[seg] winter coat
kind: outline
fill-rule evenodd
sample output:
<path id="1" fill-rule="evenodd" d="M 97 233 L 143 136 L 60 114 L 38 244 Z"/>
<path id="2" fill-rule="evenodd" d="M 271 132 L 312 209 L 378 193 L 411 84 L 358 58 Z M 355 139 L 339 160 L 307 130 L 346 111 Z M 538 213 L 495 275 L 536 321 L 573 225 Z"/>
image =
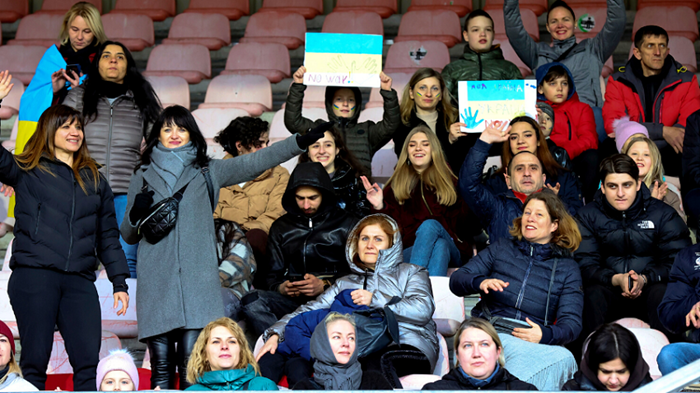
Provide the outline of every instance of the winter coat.
<path id="1" fill-rule="evenodd" d="M 450 289 L 457 296 L 480 294 L 482 299 L 472 311 L 472 317 L 485 317 L 484 307 L 488 307 L 491 315 L 518 319 L 524 321 L 526 317 L 541 326 L 542 332 L 541 344 L 562 345 L 575 341 L 582 329 L 583 295 L 580 270 L 569 251 L 552 244 L 540 244 L 512 238 L 499 240 L 480 252 L 468 263 L 452 274 L 450 278 Z M 510 283 L 502 292 L 491 291 L 487 294 L 482 293 L 479 286 L 484 280 L 494 278 Z M 551 281 L 555 259 L 557 263 L 553 283 Z M 548 300 L 547 294 L 551 284 L 551 293 Z"/>
<path id="2" fill-rule="evenodd" d="M 361 269 L 352 260 L 355 250 L 355 245 L 350 243 L 358 229 L 361 220 L 348 236 L 348 243 L 346 247 L 346 258 L 351 270 L 350 274 L 336 280 L 334 284 L 314 300 L 303 305 L 284 317 L 265 332 L 263 337 L 266 341 L 272 334 L 278 334 L 280 342 L 285 339 L 284 332 L 285 327 L 290 320 L 301 313 L 313 310 L 329 308 L 339 293 L 347 289 L 364 289 L 374 293 L 370 306 L 371 309 L 388 307 L 393 311 L 398 322 L 400 342 L 414 347 L 421 351 L 430 361 L 431 369 L 435 367 L 439 349 L 436 332 L 436 326 L 432 318 L 435 308 L 430 280 L 426 269 L 409 263 L 403 263 L 403 246 L 399 230 L 394 235 L 394 243 L 391 248 L 379 251 L 379 256 L 374 271 Z M 385 305 L 395 296 L 402 298 L 398 303 L 387 306 Z M 396 230 L 399 226 L 393 219 L 385 216 Z"/>
<path id="3" fill-rule="evenodd" d="M 627 63 L 625 67 L 620 67 L 608 80 L 603 108 L 603 117 L 606 131 L 609 135 L 614 132 L 613 121 L 628 115 L 631 121 L 639 122 L 647 128 L 651 140 L 663 143 L 662 147 L 668 144 L 663 138 L 663 126 L 685 128 L 687 116 L 700 109 L 700 89 L 697 78 L 694 73 L 688 72 L 686 68 L 668 55 L 662 70 L 664 77 L 657 92 L 656 97 L 645 97 L 641 61 L 633 56 Z M 653 119 L 646 119 L 645 115 L 646 101 L 654 99 Z"/>
<path id="4" fill-rule="evenodd" d="M 505 390 L 528 391 L 534 391 L 538 389 L 535 386 L 529 383 L 522 381 L 507 371 L 504 367 L 500 367 L 492 379 L 491 383 L 485 386 L 479 387 L 474 386 L 464 375 L 457 365 L 457 368 L 454 368 L 440 380 L 424 385 L 422 390 L 440 390 L 444 391 L 467 390 Z"/>
<path id="5" fill-rule="evenodd" d="M 86 121 L 84 128 L 85 138 L 91 157 L 97 161 L 102 167 L 100 172 L 106 176 L 113 191 L 117 194 L 127 193 L 131 177 L 141 158 L 141 144 L 146 135 L 144 131 L 143 119 L 134 99 L 133 95 L 130 91 L 126 94 L 116 98 L 111 105 L 107 97 L 100 97 L 97 107 L 97 118 L 93 121 Z M 82 112 L 84 91 L 83 86 L 70 90 L 63 104 Z"/>
<path id="6" fill-rule="evenodd" d="M 479 219 L 489 235 L 490 243 L 494 244 L 499 238 L 510 238 L 509 229 L 512 225 L 513 219 L 522 216 L 523 202 L 515 196 L 511 189 L 504 193 L 496 194 L 489 189 L 482 181 L 483 170 L 491 145 L 478 139 L 476 143 L 470 151 L 461 169 L 459 177 L 459 192 L 471 210 Z"/>
<path id="7" fill-rule="evenodd" d="M 282 199 L 282 204 L 287 213 L 274 222 L 270 230 L 268 241 L 269 271 L 267 280 L 268 290 L 277 291 L 279 285 L 293 276 L 303 276 L 307 273 L 332 281 L 349 273 L 349 269 L 344 256 L 344 247 L 350 231 L 358 219 L 354 215 L 339 208 L 329 176 L 321 164 L 315 163 L 299 164 L 293 172 Z M 310 186 L 320 190 L 322 197 L 321 205 L 314 216 L 308 217 L 302 212 L 297 204 L 295 196 L 296 189 L 301 186 Z"/>
<path id="8" fill-rule="evenodd" d="M 8 373 L 6 379 L 0 386 L 0 391 L 14 392 L 18 392 L 39 391 L 36 387 L 16 373 Z"/>
<path id="9" fill-rule="evenodd" d="M 563 40 L 554 40 L 551 44 L 543 41 L 535 42 L 524 28 L 520 13 L 518 0 L 505 0 L 504 5 L 504 25 L 508 39 L 520 59 L 531 69 L 535 71 L 539 67 L 548 63 L 558 61 L 565 64 L 574 76 L 573 81 L 578 87 L 581 101 L 592 106 L 602 107 L 604 100 L 601 92 L 600 79 L 604 63 L 613 54 L 625 31 L 626 19 L 625 0 L 608 0 L 606 21 L 602 30 L 593 39 L 584 39 L 576 45 L 576 36 Z M 566 58 L 559 58 L 566 53 Z"/>
<path id="10" fill-rule="evenodd" d="M 244 230 L 259 229 L 268 233 L 273 222 L 285 213 L 281 204 L 281 200 L 289 179 L 289 172 L 284 168 L 278 165 L 265 171 L 262 175 L 253 180 L 246 183 L 242 186 L 237 184 L 221 189 L 218 204 L 214 212 L 214 219 L 219 218 L 237 223 Z M 224 159 L 232 158 L 233 156 L 227 155 Z"/>
<path id="11" fill-rule="evenodd" d="M 669 275 L 669 281 L 664 298 L 658 308 L 658 312 L 659 318 L 663 325 L 670 331 L 677 334 L 685 332 L 688 328 L 685 324 L 685 317 L 690 311 L 692 307 L 700 301 L 700 262 L 700 244 L 696 244 L 680 250 L 677 254 Z"/>
<path id="12" fill-rule="evenodd" d="M 553 108 L 555 114 L 554 119 L 554 125 L 549 138 L 557 145 L 565 149 L 572 160 L 585 151 L 591 149 L 597 149 L 598 145 L 598 139 L 593 111 L 589 105 L 579 101 L 575 83 L 569 86 L 568 96 L 565 102 L 560 104 L 556 104 L 546 99 L 544 95 L 538 93 L 538 100 L 545 102 Z M 561 65 L 561 63 L 549 63 L 538 68 L 536 73 L 538 86 L 542 84 L 544 78 L 549 70 L 554 66 Z M 571 72 L 567 70 L 569 77 L 573 80 Z"/>
<path id="13" fill-rule="evenodd" d="M 337 157 L 335 161 L 335 171 L 331 180 L 334 191 L 339 207 L 359 217 L 363 217 L 371 213 L 371 206 L 366 198 L 366 191 L 360 179 L 356 175 L 356 171 L 351 166 L 341 159 Z"/>
<path id="14" fill-rule="evenodd" d="M 229 244 L 225 244 L 226 240 L 226 226 L 221 226 L 217 238 L 218 255 L 224 259 L 219 262 L 218 273 L 222 288 L 226 288 L 230 290 L 233 295 L 240 299 L 252 290 L 253 277 L 257 270 L 257 265 L 252 248 L 247 239 L 243 230 L 235 223 L 228 223 L 234 227 L 233 235 Z M 228 255 L 222 255 L 224 248 L 230 249 Z"/>
<path id="15" fill-rule="evenodd" d="M 362 374 L 362 379 L 360 385 L 359 390 L 363 391 L 368 390 L 394 390 L 393 386 L 392 386 L 379 370 L 365 370 Z M 318 383 L 312 378 L 301 380 L 301 381 L 294 385 L 293 390 L 326 390 L 323 386 Z"/>
<path id="16" fill-rule="evenodd" d="M 13 187 L 18 196 L 16 200 L 14 240 L 10 265 L 12 269 L 19 267 L 44 268 L 70 274 L 78 274 L 91 281 L 96 280 L 95 270 L 100 262 L 104 265 L 108 276 L 114 287 L 115 292 L 128 290 L 125 282 L 129 272 L 119 239 L 119 234 L 111 189 L 104 177 L 100 175 L 99 184 L 95 187 L 91 170 L 83 169 L 80 173 L 87 191 L 87 195 L 77 182 L 72 168 L 60 161 L 43 156 L 39 162 L 49 170 L 45 171 L 37 167 L 28 171 L 21 169 L 10 152 L 0 148 L 0 182 Z"/>
<path id="17" fill-rule="evenodd" d="M 341 134 L 348 149 L 371 177 L 371 163 L 373 155 L 391 140 L 395 131 L 401 122 L 397 92 L 392 89 L 391 91 L 379 90 L 384 100 L 384 109 L 383 120 L 377 123 L 370 121 L 358 123 L 361 111 L 362 97 L 360 90 L 355 87 L 349 88 L 354 92 L 356 101 L 356 109 L 350 118 L 339 118 L 333 112 L 333 94 L 342 87 L 330 87 L 326 87 L 325 102 L 328 119 L 336 124 L 335 129 Z M 284 118 L 285 126 L 290 132 L 304 134 L 317 125 L 326 122 L 321 119 L 313 121 L 302 116 L 302 104 L 306 87 L 302 84 L 292 83 L 287 97 Z"/>
<path id="18" fill-rule="evenodd" d="M 493 45 L 488 52 L 480 53 L 474 52 L 467 43 L 464 48 L 464 52 L 461 58 L 451 62 L 443 69 L 442 74 L 447 89 L 455 101 L 458 101 L 458 82 L 463 81 L 486 80 L 508 80 L 523 79 L 522 74 L 517 66 L 511 62 L 504 59 L 502 50 L 499 44 Z"/>
<path id="19" fill-rule="evenodd" d="M 581 371 L 577 371 L 574 375 L 574 378 L 565 383 L 566 384 L 562 387 L 562 391 L 607 391 L 605 390 L 596 388 L 591 380 L 584 376 Z M 636 387 L 638 388 L 643 386 L 653 381 L 653 380 L 647 372 L 647 375 L 641 383 Z M 631 391 L 635 389 L 632 389 L 629 390 L 625 389 L 625 391 Z"/>
<path id="20" fill-rule="evenodd" d="M 551 154 L 557 163 L 564 168 L 570 170 L 574 170 L 569 156 L 566 150 L 554 143 L 551 139 L 547 138 L 546 141 L 548 145 L 549 150 Z"/>
<path id="21" fill-rule="evenodd" d="M 197 383 L 184 390 L 191 391 L 211 391 L 215 390 L 224 391 L 235 391 L 239 390 L 256 391 L 278 390 L 277 384 L 268 379 L 258 375 L 252 365 L 249 364 L 246 369 L 239 369 L 212 371 L 205 372 L 202 376 L 197 379 Z"/>
<path id="22" fill-rule="evenodd" d="M 700 188 L 700 109 L 688 117 L 683 146 L 682 162 L 681 187 L 681 197 L 684 198 L 692 190 Z"/>
<path id="23" fill-rule="evenodd" d="M 212 321 L 224 315 L 218 271 L 217 243 L 213 218 L 205 177 L 197 165 L 186 166 L 172 190 L 178 190 L 189 183 L 179 204 L 177 224 L 166 237 L 155 245 L 142 240 L 137 227 L 128 219 L 136 194 L 140 193 L 145 178 L 149 191 L 154 191 L 153 205 L 172 195 L 162 178 L 145 166 L 140 167 L 133 176 L 130 184 L 125 219 L 121 226 L 121 233 L 125 241 L 131 245 L 139 242 L 137 271 L 139 278 L 139 289 L 136 300 L 139 325 L 139 339 L 142 340 L 180 328 L 189 329 L 200 329 Z M 301 153 L 294 136 L 257 152 L 226 160 L 213 159 L 208 163 L 216 201 L 221 188 L 257 178 L 264 171 Z"/>
<path id="24" fill-rule="evenodd" d="M 580 209 L 576 217 L 583 240 L 574 255 L 580 267 L 585 286 L 598 285 L 612 287 L 612 275 L 620 273 L 626 273 L 631 270 L 646 275 L 650 283 L 667 282 L 674 259 L 677 252 L 691 244 L 687 226 L 673 208 L 651 196 L 649 189 L 642 183 L 634 202 L 628 210 L 621 212 L 612 207 L 599 189 L 596 193 L 593 201 Z"/>

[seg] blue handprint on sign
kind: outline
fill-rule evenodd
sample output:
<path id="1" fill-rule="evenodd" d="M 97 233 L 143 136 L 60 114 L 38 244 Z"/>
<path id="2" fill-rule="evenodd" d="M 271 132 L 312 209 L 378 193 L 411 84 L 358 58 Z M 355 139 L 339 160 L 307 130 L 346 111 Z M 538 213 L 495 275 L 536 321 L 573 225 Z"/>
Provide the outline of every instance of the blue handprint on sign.
<path id="1" fill-rule="evenodd" d="M 484 119 L 480 120 L 477 121 L 478 114 L 478 110 L 477 109 L 473 116 L 470 107 L 466 109 L 465 109 L 463 113 L 461 115 L 463 121 L 466 125 L 467 128 L 472 129 L 476 128 L 476 127 L 484 121 Z"/>

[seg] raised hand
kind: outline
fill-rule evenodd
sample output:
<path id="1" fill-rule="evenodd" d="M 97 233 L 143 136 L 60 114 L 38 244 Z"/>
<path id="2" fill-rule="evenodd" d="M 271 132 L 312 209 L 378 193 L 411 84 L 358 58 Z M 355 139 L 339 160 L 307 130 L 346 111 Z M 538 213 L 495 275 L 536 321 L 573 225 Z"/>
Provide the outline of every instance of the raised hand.
<path id="1" fill-rule="evenodd" d="M 461 127 L 466 127 L 468 126 L 464 123 L 458 122 L 451 125 L 449 131 L 449 141 L 452 145 L 454 143 L 461 137 L 468 135 L 467 133 L 461 131 Z"/>
<path id="2" fill-rule="evenodd" d="M 554 187 L 548 184 L 545 184 L 545 187 L 549 189 L 554 192 L 554 193 L 558 195 L 558 191 L 559 192 L 561 187 L 560 183 L 557 183 Z"/>
<path id="3" fill-rule="evenodd" d="M 4 71 L 0 72 L 0 100 L 4 99 L 9 93 L 14 85 L 15 84 L 11 83 L 12 77 L 7 69 Z"/>
<path id="4" fill-rule="evenodd" d="M 306 72 L 306 68 L 303 66 L 301 66 L 293 75 L 293 77 L 294 83 L 303 84 L 303 79 L 304 75 Z"/>
<path id="5" fill-rule="evenodd" d="M 463 123 L 466 123 L 466 127 L 469 128 L 473 129 L 484 121 L 483 119 L 477 121 L 479 111 L 477 110 L 472 116 L 472 111 L 470 106 L 469 108 L 465 109 L 461 116 Z"/>
<path id="6" fill-rule="evenodd" d="M 375 210 L 381 210 L 384 208 L 383 197 L 383 192 L 381 188 L 376 182 L 373 184 L 370 183 L 366 176 L 361 176 L 361 179 L 365 188 L 367 195 L 367 199 Z"/>
<path id="7" fill-rule="evenodd" d="M 686 316 L 686 325 L 687 327 L 691 327 L 700 328 L 700 302 L 699 302 L 692 306 L 692 307 L 690 311 Z"/>
<path id="8" fill-rule="evenodd" d="M 508 122 L 492 121 L 485 124 L 486 128 L 481 134 L 479 139 L 489 144 L 508 141 L 509 133 L 511 128 Z"/>
<path id="9" fill-rule="evenodd" d="M 651 192 L 652 197 L 653 197 L 659 200 L 663 200 L 668 191 L 668 184 L 664 182 L 659 185 L 659 181 L 655 181 L 654 186 Z"/>
<path id="10" fill-rule="evenodd" d="M 380 72 L 380 86 L 382 90 L 391 91 L 392 87 L 392 78 L 384 73 L 385 72 Z"/>

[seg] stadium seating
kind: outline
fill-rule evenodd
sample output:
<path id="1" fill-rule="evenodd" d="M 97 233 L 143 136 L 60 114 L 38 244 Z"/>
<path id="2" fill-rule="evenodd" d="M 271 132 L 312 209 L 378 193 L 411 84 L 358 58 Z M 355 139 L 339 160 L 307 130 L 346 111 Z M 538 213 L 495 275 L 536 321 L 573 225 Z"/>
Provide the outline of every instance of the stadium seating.
<path id="1" fill-rule="evenodd" d="M 405 41 L 396 43 L 390 46 L 386 59 L 384 70 L 385 73 L 409 73 L 413 74 L 417 69 L 425 67 L 430 67 L 440 71 L 450 62 L 450 55 L 446 45 L 444 43 L 436 41 Z"/>
<path id="2" fill-rule="evenodd" d="M 670 36 L 676 35 L 688 38 L 691 42 L 695 42 L 698 37 L 698 23 L 696 14 L 690 7 L 668 7 L 650 6 L 641 9 L 636 13 L 633 26 L 632 38 L 637 30 L 643 26 L 648 25 L 657 25 L 664 28 Z"/>
<path id="3" fill-rule="evenodd" d="M 169 45 L 157 45 L 150 54 L 147 65 L 146 70 L 143 74 L 146 76 L 179 76 L 185 79 L 189 84 L 196 84 L 211 77 L 211 58 L 208 50 L 204 45 L 190 44 L 173 44 Z"/>
<path id="4" fill-rule="evenodd" d="M 244 75 L 260 75 L 264 76 L 272 83 L 280 82 L 282 79 L 290 77 L 290 58 L 288 50 L 284 45 L 277 43 L 240 43 L 232 47 L 229 53 L 225 67 L 221 75 L 239 74 Z"/>
<path id="5" fill-rule="evenodd" d="M 455 12 L 460 18 L 466 16 L 472 9 L 472 0 L 412 0 L 410 5 L 407 11 L 436 10 L 449 10 Z"/>
<path id="6" fill-rule="evenodd" d="M 174 16 L 176 12 L 176 4 L 175 0 L 116 0 L 115 8 L 111 11 L 114 13 L 139 14 L 148 15 L 153 21 L 162 21 L 169 17 Z"/>
<path id="7" fill-rule="evenodd" d="M 527 9 L 531 10 L 538 16 L 546 12 L 548 8 L 548 4 L 547 0 L 520 0 L 519 3 L 520 10 Z M 492 10 L 503 10 L 504 0 L 486 0 L 484 8 L 490 15 Z"/>
<path id="8" fill-rule="evenodd" d="M 230 20 L 238 20 L 243 16 L 249 14 L 249 0 L 217 0 L 215 3 L 210 0 L 190 0 L 188 8 L 182 12 L 186 13 L 190 12 L 201 13 L 214 13 L 224 15 Z"/>
<path id="9" fill-rule="evenodd" d="M 270 126 L 270 133 L 269 137 L 271 142 L 276 142 L 284 139 L 292 135 L 290 131 L 284 126 L 284 109 L 283 109 L 276 112 Z M 302 110 L 302 116 L 314 121 L 318 119 L 328 120 L 328 116 L 325 109 L 304 107 Z"/>
<path id="10" fill-rule="evenodd" d="M 624 318 L 614 322 L 628 329 L 633 333 L 639 342 L 642 352 L 643 359 L 649 366 L 649 373 L 653 379 L 659 379 L 661 376 L 656 359 L 662 347 L 669 344 L 668 338 L 661 332 L 651 328 L 647 323 L 635 318 Z"/>
<path id="11" fill-rule="evenodd" d="M 668 46 L 670 55 L 677 61 L 684 65 L 689 71 L 693 73 L 697 72 L 697 59 L 693 43 L 685 37 L 670 36 Z M 629 58 L 633 57 L 634 44 L 630 47 Z"/>
<path id="12" fill-rule="evenodd" d="M 520 8 L 521 18 L 525 29 L 533 40 L 539 41 L 539 27 L 536 15 L 532 10 L 524 8 Z M 494 22 L 494 39 L 503 41 L 508 39 L 506 34 L 504 17 L 502 9 L 488 10 L 489 14 L 492 18 Z"/>
<path id="13" fill-rule="evenodd" d="M 153 20 L 146 15 L 110 13 L 101 17 L 106 36 L 111 40 L 120 42 L 126 46 L 130 51 L 135 52 L 141 51 L 155 44 Z"/>
<path id="14" fill-rule="evenodd" d="M 176 76 L 150 76 L 146 78 L 151 84 L 164 107 L 176 105 L 180 105 L 190 110 L 190 95 L 189 86 L 187 82 L 184 78 Z"/>
<path id="15" fill-rule="evenodd" d="M 225 46 L 230 45 L 231 39 L 229 19 L 223 15 L 215 14 L 184 13 L 176 16 L 173 20 L 169 31 L 168 38 L 163 40 L 163 44 L 197 44 L 206 46 L 210 50 L 217 50 Z"/>
<path id="16" fill-rule="evenodd" d="M 0 46 L 0 70 L 9 70 L 11 75 L 19 80 L 26 86 L 30 83 L 36 69 L 47 48 L 43 46 L 31 46 L 7 45 L 5 46 Z"/>
<path id="17" fill-rule="evenodd" d="M 21 19 L 14 39 L 7 42 L 7 45 L 20 45 L 27 46 L 34 45 L 43 46 L 45 49 L 53 45 L 58 43 L 58 33 L 62 26 L 63 15 L 41 14 L 28 15 Z"/>
<path id="18" fill-rule="evenodd" d="M 404 88 L 409 83 L 412 74 L 407 73 L 393 73 L 388 75 L 392 78 L 392 88 L 398 93 L 399 102 L 401 102 Z M 380 88 L 373 88 L 371 91 L 368 102 L 365 106 L 366 109 L 378 107 L 383 107 L 383 99 L 380 93 Z"/>
<path id="19" fill-rule="evenodd" d="M 241 109 L 233 108 L 228 108 L 224 109 L 220 108 L 207 108 L 205 109 L 199 109 L 192 111 L 192 114 L 195 119 L 200 130 L 209 144 L 213 144 L 212 139 L 231 122 L 234 118 L 245 116 L 250 116 L 247 112 Z"/>
<path id="20" fill-rule="evenodd" d="M 24 84 L 18 78 L 14 77 L 11 83 L 15 84 L 12 89 L 8 95 L 2 100 L 2 104 L 0 107 L 0 119 L 6 120 L 13 116 L 18 114 L 19 110 L 20 99 L 25 89 Z"/>
<path id="21" fill-rule="evenodd" d="M 57 14 L 62 16 L 78 1 L 74 0 L 43 0 L 42 4 L 41 9 L 33 13 L 38 14 L 44 13 L 49 14 Z M 101 14 L 102 12 L 102 0 L 82 0 L 88 2 L 95 6 L 98 9 Z"/>
<path id="22" fill-rule="evenodd" d="M 575 32 L 577 39 L 593 38 L 602 30 L 606 21 L 607 13 L 607 8 L 604 4 L 602 7 L 587 6 L 583 7 L 575 6 L 574 10 L 577 21 L 575 28 Z"/>
<path id="23" fill-rule="evenodd" d="M 700 11 L 700 0 L 637 0 L 637 10 L 647 7 L 654 6 L 683 6 L 692 8 L 694 12 Z"/>
<path id="24" fill-rule="evenodd" d="M 403 15 L 401 21 L 395 42 L 426 40 L 439 41 L 444 43 L 447 47 L 451 47 L 462 41 L 461 27 L 459 17 L 454 12 L 445 10 L 426 10 L 424 11 L 410 11 Z"/>
<path id="25" fill-rule="evenodd" d="M 28 14 L 29 12 L 29 4 L 28 0 L 0 0 L 0 22 L 5 23 L 12 23 Z"/>
<path id="26" fill-rule="evenodd" d="M 209 108 L 237 108 L 245 110 L 252 116 L 260 116 L 263 112 L 272 110 L 272 90 L 269 80 L 263 76 L 257 75 L 219 75 L 213 79 L 209 84 L 204 102 L 198 106 L 200 109 Z"/>
<path id="27" fill-rule="evenodd" d="M 384 35 L 383 21 L 380 16 L 374 12 L 358 11 L 349 11 L 337 12 L 333 11 L 325 17 L 322 29 L 323 33 L 336 33 L 367 34 Z"/>
<path id="28" fill-rule="evenodd" d="M 532 71 L 519 57 L 512 47 L 508 40 L 494 40 L 493 43 L 494 45 L 499 44 L 502 51 L 505 59 L 515 64 L 519 69 L 524 78 L 528 76 L 532 75 Z"/>
<path id="29" fill-rule="evenodd" d="M 455 335 L 459 326 L 465 318 L 464 302 L 463 298 L 455 295 L 449 290 L 449 277 L 442 277 L 432 276 L 430 279 L 435 305 L 435 310 L 432 318 L 436 324 L 438 333 L 445 337 L 451 337 Z"/>
<path id="30" fill-rule="evenodd" d="M 306 29 L 306 22 L 303 16 L 295 13 L 286 13 L 274 11 L 270 11 L 263 13 L 256 13 L 251 16 L 246 26 L 245 35 L 238 41 L 242 43 L 280 43 L 284 45 L 289 49 L 295 49 L 304 44 Z"/>
<path id="31" fill-rule="evenodd" d="M 325 110 L 325 94 L 326 86 L 307 86 L 304 95 L 303 103 L 302 104 L 303 108 L 321 108 Z M 286 102 L 282 104 L 283 110 L 286 106 Z"/>
<path id="32" fill-rule="evenodd" d="M 262 8 L 258 12 L 278 11 L 281 12 L 290 12 L 297 13 L 303 16 L 307 19 L 312 19 L 318 15 L 323 15 L 323 0 L 264 0 Z"/>
<path id="33" fill-rule="evenodd" d="M 581 7 L 606 7 L 607 5 L 607 0 L 568 0 L 566 1 L 572 8 Z"/>
<path id="34" fill-rule="evenodd" d="M 373 155 L 372 160 L 372 176 L 375 181 L 385 183 L 392 175 L 398 159 L 394 151 L 394 144 L 392 140 Z M 381 108 L 372 108 L 367 111 L 383 110 Z"/>
<path id="35" fill-rule="evenodd" d="M 337 0 L 336 5 L 333 11 L 336 12 L 358 10 L 378 13 L 382 18 L 386 18 L 398 12 L 397 0 Z"/>

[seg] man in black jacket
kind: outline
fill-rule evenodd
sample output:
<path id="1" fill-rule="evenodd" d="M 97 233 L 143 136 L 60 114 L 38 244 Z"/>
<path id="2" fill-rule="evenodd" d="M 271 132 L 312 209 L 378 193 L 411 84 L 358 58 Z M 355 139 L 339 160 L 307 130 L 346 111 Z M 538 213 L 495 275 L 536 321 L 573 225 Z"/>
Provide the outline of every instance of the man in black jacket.
<path id="1" fill-rule="evenodd" d="M 349 233 L 357 221 L 355 217 L 338 207 L 330 178 L 321 164 L 311 162 L 298 165 L 292 173 L 281 203 L 287 213 L 276 220 L 271 227 L 268 240 L 269 270 L 267 277 L 267 287 L 252 292 L 242 298 L 243 311 L 253 334 L 257 337 L 285 315 L 293 311 L 299 306 L 314 299 L 333 283 L 336 279 L 349 273 L 349 267 L 345 255 L 345 247 Z"/>
<path id="2" fill-rule="evenodd" d="M 646 185 L 638 180 L 638 166 L 628 155 L 617 154 L 603 160 L 600 166 L 601 187 L 593 201 L 578 211 L 577 218 L 582 237 L 581 245 L 575 253 L 575 257 L 581 269 L 584 289 L 583 328 L 580 339 L 584 339 L 600 325 L 625 317 L 635 317 L 643 320 L 666 334 L 670 334 L 660 322 L 657 309 L 665 293 L 671 268 L 677 252 L 691 244 L 687 227 L 673 208 L 652 196 Z"/>

